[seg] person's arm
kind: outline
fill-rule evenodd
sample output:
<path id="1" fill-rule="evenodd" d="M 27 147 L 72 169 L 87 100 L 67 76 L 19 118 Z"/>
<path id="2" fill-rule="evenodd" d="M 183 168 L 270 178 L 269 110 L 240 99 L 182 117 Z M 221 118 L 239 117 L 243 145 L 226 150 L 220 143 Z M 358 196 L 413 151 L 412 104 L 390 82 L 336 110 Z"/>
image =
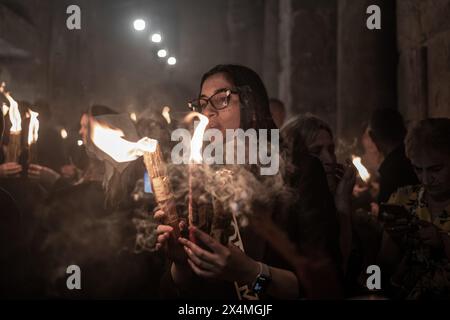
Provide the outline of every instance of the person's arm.
<path id="1" fill-rule="evenodd" d="M 272 278 L 272 282 L 270 284 L 267 289 L 267 294 L 272 297 L 280 299 L 297 299 L 300 297 L 299 286 L 298 280 L 296 275 L 292 272 L 288 270 L 273 267 L 269 266 Z"/>

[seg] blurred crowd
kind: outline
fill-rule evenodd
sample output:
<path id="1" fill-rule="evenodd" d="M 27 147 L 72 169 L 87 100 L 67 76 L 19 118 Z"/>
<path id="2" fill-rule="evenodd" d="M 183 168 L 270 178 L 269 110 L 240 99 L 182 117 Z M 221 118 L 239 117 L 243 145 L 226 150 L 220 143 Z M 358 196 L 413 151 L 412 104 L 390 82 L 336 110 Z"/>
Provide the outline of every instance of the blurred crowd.
<path id="1" fill-rule="evenodd" d="M 228 129 L 280 129 L 280 172 L 274 176 L 261 176 L 256 165 L 209 165 L 200 181 L 194 182 L 195 194 L 200 218 L 192 223 L 189 219 L 192 176 L 187 165 L 170 164 L 172 147 L 178 142 L 171 140 L 171 133 L 179 127 L 194 128 L 177 115 L 168 118 L 167 110 L 144 110 L 134 119 L 128 114 L 100 105 L 89 106 L 77 119 L 78 135 L 69 134 L 52 119 L 52 105 L 44 101 L 17 101 L 22 118 L 21 151 L 15 159 L 7 158 L 12 144 L 11 122 L 7 111 L 2 113 L 0 164 L 0 221 L 1 271 L 0 290 L 2 298 L 50 298 L 245 299 L 255 297 L 259 299 L 449 299 L 450 293 L 450 118 L 423 119 L 414 123 L 406 123 L 398 110 L 381 106 L 370 115 L 354 141 L 341 141 L 327 122 L 312 114 L 288 115 L 281 100 L 269 98 L 260 77 L 251 69 L 235 65 L 219 65 L 205 73 L 201 80 L 198 96 L 187 104 L 190 109 L 209 117 L 208 127 L 224 132 Z M 92 133 L 94 125 L 99 123 L 122 130 L 124 139 L 135 142 L 146 136 L 157 140 L 166 163 L 174 201 L 163 205 L 155 198 L 154 185 L 141 157 L 134 161 L 118 163 L 96 145 Z M 28 119 L 27 114 L 32 110 L 39 113 L 39 136 L 34 150 L 26 143 Z M 66 268 L 77 264 L 82 271 L 82 290 L 68 290 Z M 380 283 L 372 278 L 368 268 L 375 265 L 381 269 Z M 178 212 L 179 220 L 175 225 L 166 222 L 170 210 Z M 229 171 L 231 178 L 224 184 L 216 176 Z"/>

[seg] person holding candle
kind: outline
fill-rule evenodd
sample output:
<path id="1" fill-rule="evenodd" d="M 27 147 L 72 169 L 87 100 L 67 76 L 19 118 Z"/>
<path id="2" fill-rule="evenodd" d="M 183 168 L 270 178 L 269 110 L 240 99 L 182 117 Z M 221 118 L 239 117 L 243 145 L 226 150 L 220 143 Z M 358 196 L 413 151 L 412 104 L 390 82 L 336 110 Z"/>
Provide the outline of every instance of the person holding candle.
<path id="1" fill-rule="evenodd" d="M 294 270 L 274 252 L 252 228 L 246 228 L 242 238 L 246 253 L 233 244 L 223 245 L 206 233 L 193 226 L 189 227 L 194 239 L 179 238 L 174 240 L 172 227 L 163 224 L 157 227 L 158 239 L 157 248 L 165 250 L 172 262 L 170 270 L 162 281 L 162 294 L 167 297 L 214 298 L 227 298 L 236 297 L 230 285 L 234 281 L 245 283 L 262 298 L 267 297 L 282 299 L 296 299 L 302 296 L 308 296 L 308 292 L 303 292 L 305 288 L 299 278 L 300 273 Z M 258 75 L 252 70 L 246 67 L 234 65 L 218 65 L 202 77 L 200 98 L 190 104 L 209 118 L 208 128 L 215 128 L 224 133 L 226 129 L 276 129 L 270 114 L 269 101 L 264 85 Z M 296 238 L 293 234 L 300 230 L 288 230 L 289 221 L 281 227 L 294 242 Z M 162 220 L 166 214 L 161 210 L 155 213 L 155 217 Z M 187 225 L 183 220 L 180 224 L 180 229 L 186 229 Z M 302 245 L 296 241 L 297 247 Z M 261 278 L 266 282 L 263 286 Z M 254 212 L 255 216 L 261 212 Z"/>
<path id="2" fill-rule="evenodd" d="M 348 257 L 350 256 L 352 241 L 352 229 L 351 216 L 352 210 L 351 206 L 352 202 L 352 193 L 356 178 L 356 169 L 351 165 L 341 165 L 337 163 L 335 151 L 335 144 L 333 140 L 333 133 L 331 127 L 323 120 L 311 114 L 308 114 L 294 117 L 285 124 L 282 131 L 282 135 L 288 139 L 299 139 L 306 152 L 320 160 L 326 174 L 327 182 L 330 191 L 333 196 L 340 224 L 340 244 L 343 263 L 343 269 L 346 270 Z"/>

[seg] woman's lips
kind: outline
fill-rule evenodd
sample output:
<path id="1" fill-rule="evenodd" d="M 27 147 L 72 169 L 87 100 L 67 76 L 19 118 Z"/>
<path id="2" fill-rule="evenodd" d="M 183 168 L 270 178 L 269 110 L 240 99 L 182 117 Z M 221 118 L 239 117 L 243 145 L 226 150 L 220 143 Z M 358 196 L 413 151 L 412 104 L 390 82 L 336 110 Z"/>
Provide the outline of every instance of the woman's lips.
<path id="1" fill-rule="evenodd" d="M 217 124 L 213 123 L 210 122 L 207 127 L 207 129 L 218 129 L 218 128 Z"/>

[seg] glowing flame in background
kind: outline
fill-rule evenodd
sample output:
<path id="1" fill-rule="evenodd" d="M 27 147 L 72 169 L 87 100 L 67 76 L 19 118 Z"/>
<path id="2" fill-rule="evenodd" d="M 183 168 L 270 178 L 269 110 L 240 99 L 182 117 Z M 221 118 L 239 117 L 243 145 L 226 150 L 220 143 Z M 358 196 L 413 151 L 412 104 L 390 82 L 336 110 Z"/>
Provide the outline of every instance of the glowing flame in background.
<path id="1" fill-rule="evenodd" d="M 111 128 L 92 119 L 91 126 L 91 138 L 94 144 L 101 150 L 107 154 L 117 162 L 121 163 L 133 161 L 140 157 L 146 152 L 155 152 L 158 141 L 145 137 L 137 142 L 131 142 L 123 139 L 124 134 L 122 130 Z"/>
<path id="2" fill-rule="evenodd" d="M 62 139 L 66 139 L 68 137 L 68 133 L 67 133 L 66 129 L 62 128 L 60 132 Z"/>
<path id="3" fill-rule="evenodd" d="M 133 122 L 137 122 L 137 117 L 136 112 L 135 114 L 134 112 L 130 114 L 130 118 Z"/>
<path id="4" fill-rule="evenodd" d="M 82 140 L 78 140 L 77 143 L 78 146 L 82 146 L 83 145 L 83 141 Z"/>
<path id="5" fill-rule="evenodd" d="M 28 145 L 30 145 L 37 142 L 38 138 L 39 126 L 39 121 L 37 117 L 39 116 L 39 113 L 29 110 L 30 112 L 30 119 L 28 135 Z"/>
<path id="6" fill-rule="evenodd" d="M 171 122 L 170 111 L 170 107 L 166 106 L 165 106 L 162 111 L 162 116 L 164 117 L 168 124 L 172 123 Z"/>
<path id="7" fill-rule="evenodd" d="M 21 124 L 21 116 L 19 111 L 18 104 L 12 97 L 9 92 L 5 92 L 5 83 L 3 82 L 0 87 L 0 92 L 4 94 L 9 103 L 9 117 L 11 122 L 11 126 L 10 133 L 15 134 L 16 134 L 20 133 L 22 129 Z M 5 108 L 3 106 L 2 108 L 2 112 L 5 112 Z"/>
<path id="8" fill-rule="evenodd" d="M 361 162 L 361 158 L 356 156 L 352 155 L 352 161 L 354 166 L 355 166 L 358 171 L 359 175 L 364 182 L 366 182 L 370 179 L 370 175 L 368 171 Z"/>
<path id="9" fill-rule="evenodd" d="M 2 110 L 3 116 L 6 116 L 9 110 L 9 108 L 4 102 L 2 105 Z"/>
<path id="10" fill-rule="evenodd" d="M 197 112 L 191 112 L 186 116 L 185 121 L 190 122 L 195 117 L 199 118 L 200 122 L 195 129 L 193 136 L 191 140 L 190 148 L 190 152 L 189 163 L 201 163 L 203 159 L 201 152 L 202 150 L 204 133 L 209 122 L 207 117 Z"/>

